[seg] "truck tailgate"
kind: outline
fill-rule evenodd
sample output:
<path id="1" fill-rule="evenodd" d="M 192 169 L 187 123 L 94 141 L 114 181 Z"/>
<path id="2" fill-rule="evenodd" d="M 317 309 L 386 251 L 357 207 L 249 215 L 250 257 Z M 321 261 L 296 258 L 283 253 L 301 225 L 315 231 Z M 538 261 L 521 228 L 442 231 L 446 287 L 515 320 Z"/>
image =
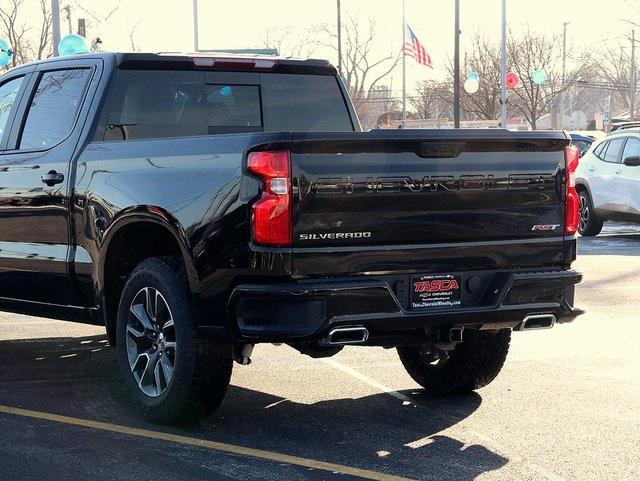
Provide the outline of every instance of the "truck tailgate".
<path id="1" fill-rule="evenodd" d="M 423 272 L 498 268 L 559 266 L 563 264 L 564 184 L 565 166 L 564 149 L 569 142 L 562 132 L 511 132 L 503 130 L 398 130 L 357 133 L 293 133 L 291 153 L 293 193 L 293 270 L 296 275 L 335 275 L 398 271 Z"/>

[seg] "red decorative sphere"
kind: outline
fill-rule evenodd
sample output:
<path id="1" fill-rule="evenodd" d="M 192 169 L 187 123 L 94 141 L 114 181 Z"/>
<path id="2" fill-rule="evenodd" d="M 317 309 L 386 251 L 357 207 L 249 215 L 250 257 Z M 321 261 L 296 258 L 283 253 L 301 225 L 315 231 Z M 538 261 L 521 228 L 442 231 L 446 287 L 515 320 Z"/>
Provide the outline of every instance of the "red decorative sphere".
<path id="1" fill-rule="evenodd" d="M 506 87 L 510 89 L 516 88 L 519 84 L 520 83 L 520 79 L 517 73 L 513 72 L 509 72 L 506 74 L 505 81 Z"/>

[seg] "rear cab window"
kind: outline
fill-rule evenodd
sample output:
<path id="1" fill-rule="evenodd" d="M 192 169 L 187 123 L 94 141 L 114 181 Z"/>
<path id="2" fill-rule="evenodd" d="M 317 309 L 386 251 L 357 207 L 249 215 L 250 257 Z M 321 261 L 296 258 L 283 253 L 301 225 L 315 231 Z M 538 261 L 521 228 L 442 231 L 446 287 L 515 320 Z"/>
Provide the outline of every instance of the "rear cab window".
<path id="1" fill-rule="evenodd" d="M 246 73 L 197 71 L 120 69 L 111 87 L 104 115 L 94 140 L 127 140 L 256 132 L 307 131 L 354 131 L 350 113 L 335 76 L 270 73 Z"/>

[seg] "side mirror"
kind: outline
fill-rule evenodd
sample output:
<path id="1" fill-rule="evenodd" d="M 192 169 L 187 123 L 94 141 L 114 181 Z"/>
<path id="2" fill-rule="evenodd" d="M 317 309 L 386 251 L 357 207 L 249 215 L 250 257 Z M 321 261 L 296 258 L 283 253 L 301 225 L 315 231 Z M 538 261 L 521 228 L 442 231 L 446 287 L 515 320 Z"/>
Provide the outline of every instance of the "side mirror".
<path id="1" fill-rule="evenodd" d="M 581 158 L 586 154 L 587 150 L 580 150 L 579 154 L 579 158 Z"/>
<path id="2" fill-rule="evenodd" d="M 627 166 L 640 166 L 640 156 L 628 156 L 630 157 L 626 157 L 623 161 L 623 164 Z"/>

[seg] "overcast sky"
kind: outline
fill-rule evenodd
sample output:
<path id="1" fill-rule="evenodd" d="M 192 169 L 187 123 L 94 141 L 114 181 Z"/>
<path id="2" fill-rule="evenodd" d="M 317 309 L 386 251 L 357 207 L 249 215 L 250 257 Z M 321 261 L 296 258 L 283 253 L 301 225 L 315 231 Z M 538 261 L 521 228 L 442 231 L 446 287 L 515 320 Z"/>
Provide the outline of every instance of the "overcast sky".
<path id="1" fill-rule="evenodd" d="M 334 26 L 337 0 L 200 0 L 200 47 L 205 49 L 261 47 L 266 29 L 292 29 L 291 37 L 303 42 L 311 41 L 313 26 L 324 23 Z M 123 0 L 119 9 L 108 21 L 99 23 L 78 6 L 82 6 L 100 18 L 104 17 L 116 0 L 70 0 L 74 26 L 78 16 L 88 17 L 93 25 L 87 36 L 102 36 L 105 50 L 130 50 L 129 31 L 137 24 L 134 37 L 138 47 L 144 51 L 193 51 L 192 0 Z M 507 0 L 509 26 L 514 32 L 528 24 L 533 30 L 549 33 L 562 33 L 562 22 L 571 22 L 568 28 L 568 39 L 575 49 L 592 49 L 602 42 L 628 36 L 631 27 L 623 19 L 640 22 L 640 16 L 629 4 L 637 4 L 640 11 L 640 0 Z M 405 0 L 407 21 L 433 58 L 434 70 L 410 64 L 409 73 L 412 80 L 441 77 L 453 49 L 454 0 Z M 378 28 L 376 54 L 381 55 L 399 51 L 402 40 L 402 0 L 342 0 L 343 15 L 356 14 L 365 21 L 371 16 L 375 17 Z M 460 0 L 463 49 L 474 29 L 480 29 L 499 42 L 501 0 Z M 327 48 L 317 48 L 313 56 L 335 60 L 335 52 Z M 393 78 L 393 90 L 400 88 L 400 71 Z"/>

